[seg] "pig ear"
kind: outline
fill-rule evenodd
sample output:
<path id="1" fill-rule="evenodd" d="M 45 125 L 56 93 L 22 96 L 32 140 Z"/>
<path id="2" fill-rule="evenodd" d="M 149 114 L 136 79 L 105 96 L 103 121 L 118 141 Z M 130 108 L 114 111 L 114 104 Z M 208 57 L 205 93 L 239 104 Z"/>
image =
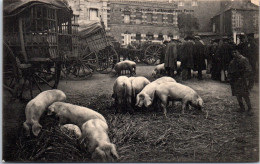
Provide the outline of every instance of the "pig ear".
<path id="1" fill-rule="evenodd" d="M 32 131 L 35 136 L 38 136 L 42 128 L 43 127 L 39 124 L 34 124 L 32 127 Z"/>
<path id="2" fill-rule="evenodd" d="M 137 95 L 136 98 L 136 102 L 135 106 L 137 106 L 139 104 L 140 100 L 140 95 Z"/>
<path id="3" fill-rule="evenodd" d="M 151 99 L 147 94 L 144 98 L 144 103 L 145 107 L 146 107 L 150 106 L 151 102 Z"/>
<path id="4" fill-rule="evenodd" d="M 51 106 L 49 106 L 47 110 L 47 115 L 52 115 L 53 111 L 54 113 L 54 108 Z"/>
<path id="5" fill-rule="evenodd" d="M 203 105 L 203 100 L 200 98 L 198 98 L 198 105 L 201 107 L 203 107 L 204 103 Z"/>

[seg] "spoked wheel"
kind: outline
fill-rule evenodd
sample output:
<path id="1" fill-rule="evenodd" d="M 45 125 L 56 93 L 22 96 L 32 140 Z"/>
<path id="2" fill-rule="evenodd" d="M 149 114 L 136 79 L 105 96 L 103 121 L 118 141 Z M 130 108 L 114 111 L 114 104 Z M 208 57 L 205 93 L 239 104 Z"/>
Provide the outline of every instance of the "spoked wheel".
<path id="1" fill-rule="evenodd" d="M 146 48 L 145 53 L 145 60 L 144 58 L 145 63 L 150 65 L 154 64 L 160 59 L 160 55 L 162 54 L 163 49 L 161 45 L 150 45 Z"/>
<path id="2" fill-rule="evenodd" d="M 92 76 L 93 73 L 96 69 L 97 62 L 98 60 L 97 56 L 95 52 L 91 52 L 86 50 L 83 51 L 82 50 L 78 58 L 74 59 L 67 59 L 65 71 L 66 76 L 68 79 L 79 80 L 85 79 Z"/>
<path id="3" fill-rule="evenodd" d="M 4 89 L 10 93 L 13 97 L 17 97 L 18 90 L 19 86 L 19 82 L 21 78 L 21 73 L 18 67 L 19 61 L 19 59 L 15 57 L 14 53 L 12 51 L 8 45 L 4 43 L 3 46 L 3 85 Z"/>
<path id="4" fill-rule="evenodd" d="M 105 73 L 103 74 L 109 73 L 113 70 L 114 66 L 118 61 L 118 57 L 117 53 L 114 48 L 115 47 L 110 46 L 100 51 L 99 52 L 97 56 L 98 56 L 98 60 L 97 71 L 101 73 Z"/>
<path id="5" fill-rule="evenodd" d="M 58 62 L 49 61 L 51 62 L 33 62 L 31 67 L 26 69 L 23 69 L 24 82 L 22 88 L 22 90 L 20 95 L 22 98 L 22 94 L 23 95 L 27 97 L 30 94 L 31 99 L 32 98 L 36 96 L 36 95 L 45 90 L 54 89 L 58 87 L 60 77 L 61 69 L 61 64 Z M 27 92 L 29 91 L 30 93 Z"/>

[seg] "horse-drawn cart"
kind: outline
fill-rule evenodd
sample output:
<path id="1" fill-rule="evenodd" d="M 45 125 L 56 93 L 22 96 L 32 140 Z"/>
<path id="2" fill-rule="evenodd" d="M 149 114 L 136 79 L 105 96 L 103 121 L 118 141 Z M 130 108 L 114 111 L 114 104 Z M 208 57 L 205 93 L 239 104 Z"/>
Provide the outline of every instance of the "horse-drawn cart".
<path id="1" fill-rule="evenodd" d="M 119 48 L 118 52 L 123 55 L 123 59 L 129 58 L 127 59 L 137 62 L 142 62 L 147 64 L 150 65 L 156 64 L 161 58 L 163 54 L 163 50 L 165 45 L 157 43 L 155 43 L 147 41 L 140 44 L 137 44 L 129 45 L 125 48 Z"/>
<path id="2" fill-rule="evenodd" d="M 15 1 L 5 1 L 4 8 L 4 32 L 3 55 L 3 85 L 4 89 L 10 92 L 15 96 L 22 96 L 27 87 L 29 89 L 31 98 L 43 90 L 57 88 L 60 78 L 61 71 L 67 76 L 75 78 L 88 77 L 96 70 L 103 73 L 111 72 L 113 66 L 117 61 L 117 54 L 112 45 L 106 39 L 104 27 L 99 25 L 92 26 L 88 26 L 82 31 L 78 33 L 77 17 L 65 1 L 59 0 L 17 0 Z"/>

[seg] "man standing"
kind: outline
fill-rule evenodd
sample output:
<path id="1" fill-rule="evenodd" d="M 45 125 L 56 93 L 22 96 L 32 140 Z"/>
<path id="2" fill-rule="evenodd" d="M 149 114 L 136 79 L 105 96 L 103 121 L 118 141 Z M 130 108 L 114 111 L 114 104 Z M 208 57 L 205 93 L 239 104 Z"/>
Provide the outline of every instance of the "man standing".
<path id="1" fill-rule="evenodd" d="M 188 36 L 184 39 L 186 40 L 183 44 L 181 48 L 181 53 L 180 57 L 181 61 L 182 75 L 182 80 L 186 80 L 191 78 L 191 69 L 195 68 L 194 67 L 193 54 L 193 45 L 195 44 L 193 40 L 193 37 L 189 36 Z"/>
<path id="2" fill-rule="evenodd" d="M 166 49 L 165 57 L 164 61 L 165 63 L 164 67 L 165 65 L 165 69 L 167 72 L 168 76 L 174 77 L 174 73 L 175 69 L 177 72 L 177 45 L 178 44 L 174 43 L 174 39 L 172 39 L 170 43 L 167 44 Z"/>
<path id="3" fill-rule="evenodd" d="M 193 54 L 194 60 L 194 69 L 196 66 L 198 73 L 198 79 L 201 80 L 202 80 L 202 69 L 203 71 L 206 67 L 205 61 L 204 48 L 204 44 L 202 40 L 199 38 L 201 37 L 195 36 L 194 42 L 195 42 Z"/>
<path id="4" fill-rule="evenodd" d="M 238 102 L 240 107 L 240 111 L 245 111 L 245 108 L 243 102 L 243 97 L 248 107 L 248 113 L 251 109 L 251 105 L 249 95 L 249 91 L 247 81 L 250 77 L 250 75 L 252 71 L 251 67 L 247 58 L 241 55 L 237 50 L 233 50 L 232 53 L 233 58 L 229 65 L 228 72 L 229 80 L 231 87 L 233 97 L 234 96 L 236 96 Z"/>

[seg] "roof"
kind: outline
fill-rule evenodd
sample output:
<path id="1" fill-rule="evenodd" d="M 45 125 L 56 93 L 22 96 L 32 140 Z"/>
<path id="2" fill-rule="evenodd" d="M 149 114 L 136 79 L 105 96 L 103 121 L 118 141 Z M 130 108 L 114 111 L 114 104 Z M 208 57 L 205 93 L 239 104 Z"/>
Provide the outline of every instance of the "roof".
<path id="1" fill-rule="evenodd" d="M 232 1 L 232 2 L 223 9 L 222 9 L 213 16 L 212 18 L 217 16 L 227 11 L 232 9 L 241 10 L 251 10 L 258 11 L 259 9 L 260 8 L 256 5 L 250 2 L 238 1 Z"/>
<path id="2" fill-rule="evenodd" d="M 93 22 L 85 24 L 82 26 L 80 27 L 84 30 L 82 30 L 79 32 L 79 36 L 82 38 L 84 38 L 88 37 L 97 32 L 103 28 L 100 22 L 98 20 L 97 22 Z"/>
<path id="3" fill-rule="evenodd" d="M 4 16 L 14 16 L 20 13 L 26 9 L 32 7 L 30 6 L 39 5 L 50 5 L 59 9 L 63 9 L 66 12 L 71 12 L 71 10 L 66 1 L 62 0 L 17 0 L 13 2 L 8 4 L 4 7 Z"/>

